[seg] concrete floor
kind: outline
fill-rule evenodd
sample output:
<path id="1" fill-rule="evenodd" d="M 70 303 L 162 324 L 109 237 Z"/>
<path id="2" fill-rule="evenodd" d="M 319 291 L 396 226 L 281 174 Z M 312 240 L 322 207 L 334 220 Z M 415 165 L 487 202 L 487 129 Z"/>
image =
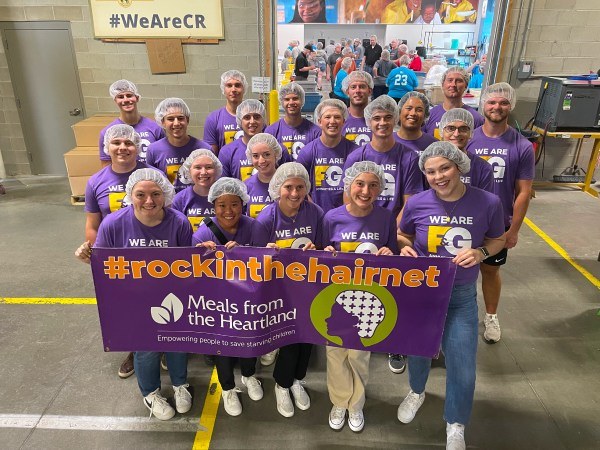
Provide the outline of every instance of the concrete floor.
<path id="1" fill-rule="evenodd" d="M 195 389 L 193 411 L 168 423 L 148 418 L 134 377 L 122 381 L 115 375 L 123 354 L 103 353 L 95 305 L 33 304 L 8 304 L 6 299 L 18 297 L 83 298 L 95 296 L 89 267 L 76 261 L 72 254 L 83 238 L 84 208 L 70 205 L 68 185 L 64 178 L 31 177 L 4 181 L 8 194 L 0 196 L 0 350 L 4 360 L 0 368 L 0 447 L 4 449 L 146 448 L 190 449 L 207 436 L 205 431 L 196 432 L 212 375 L 200 357 L 192 357 L 189 364 L 190 382 Z M 508 265 L 503 268 L 504 288 L 500 311 L 504 339 L 496 345 L 480 344 L 478 356 L 478 375 L 473 416 L 465 434 L 469 449 L 600 449 L 600 339 L 600 289 L 578 272 L 527 225 L 523 227 L 518 247 L 510 253 Z M 316 350 L 306 382 L 313 403 L 309 411 L 299 411 L 289 420 L 276 413 L 271 368 L 258 369 L 265 388 L 265 399 L 255 404 L 243 393 L 244 414 L 236 418 L 228 417 L 220 404 L 209 448 L 226 449 L 444 448 L 446 430 L 442 419 L 445 369 L 434 368 L 427 387 L 427 400 L 411 425 L 401 425 L 396 418 L 396 408 L 408 390 L 407 376 L 390 373 L 384 355 L 373 355 L 365 409 L 366 427 L 361 434 L 352 433 L 347 426 L 338 433 L 330 430 L 326 421 L 330 406 L 326 388 L 324 350 Z M 538 190 L 528 217 L 598 281 L 600 277 L 600 200 L 572 189 Z M 171 385 L 165 372 L 165 385 Z"/>

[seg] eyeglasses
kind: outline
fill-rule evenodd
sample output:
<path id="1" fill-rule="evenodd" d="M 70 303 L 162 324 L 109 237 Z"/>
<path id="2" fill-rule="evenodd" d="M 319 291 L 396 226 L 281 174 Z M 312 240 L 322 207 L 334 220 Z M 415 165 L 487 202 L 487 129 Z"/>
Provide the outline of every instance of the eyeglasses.
<path id="1" fill-rule="evenodd" d="M 460 134 L 466 134 L 470 132 L 471 131 L 470 127 L 466 126 L 461 126 L 459 127 L 451 125 L 448 125 L 442 129 L 449 134 L 453 134 L 457 129 Z"/>

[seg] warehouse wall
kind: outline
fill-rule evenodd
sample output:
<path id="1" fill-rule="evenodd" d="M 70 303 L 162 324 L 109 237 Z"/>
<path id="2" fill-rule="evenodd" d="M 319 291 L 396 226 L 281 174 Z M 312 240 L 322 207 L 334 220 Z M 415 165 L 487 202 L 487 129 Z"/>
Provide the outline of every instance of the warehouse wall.
<path id="1" fill-rule="evenodd" d="M 116 112 L 116 107 L 108 95 L 108 86 L 114 81 L 121 78 L 129 79 L 137 84 L 142 96 L 140 107 L 142 114 L 153 117 L 154 108 L 164 97 L 175 96 L 183 98 L 188 104 L 192 112 L 190 134 L 201 138 L 203 133 L 202 125 L 208 112 L 223 106 L 224 102 L 219 86 L 221 74 L 226 70 L 235 68 L 244 72 L 248 78 L 259 75 L 259 42 L 257 5 L 259 0 L 223 0 L 225 31 L 225 40 L 216 45 L 183 45 L 188 73 L 169 75 L 151 75 L 145 44 L 126 44 L 104 43 L 93 38 L 93 33 L 88 0 L 20 0 L 7 2 L 12 6 L 0 6 L 0 21 L 70 20 L 86 112 L 88 116 L 100 112 Z M 22 175 L 31 173 L 4 50 L 0 45 L 0 149 L 2 153 L 7 175 Z"/>
<path id="2" fill-rule="evenodd" d="M 537 76 L 563 76 L 594 73 L 600 68 L 600 0 L 511 0 L 510 22 L 505 30 L 506 48 L 502 62 L 503 68 L 496 81 L 510 81 L 511 85 L 517 89 L 518 102 L 514 117 L 522 124 L 533 116 L 541 83 Z M 540 163 L 537 168 L 537 179 L 550 179 L 572 164 L 576 142 L 571 139 L 548 139 L 544 174 Z M 511 70 L 518 63 L 524 43 L 523 59 L 534 61 L 534 79 L 522 82 L 511 76 Z M 588 138 L 583 146 L 579 164 L 586 167 L 591 153 L 593 141 Z M 530 7 L 534 8 L 530 29 L 526 25 L 527 13 Z M 600 179 L 600 170 L 596 169 L 596 179 Z"/>

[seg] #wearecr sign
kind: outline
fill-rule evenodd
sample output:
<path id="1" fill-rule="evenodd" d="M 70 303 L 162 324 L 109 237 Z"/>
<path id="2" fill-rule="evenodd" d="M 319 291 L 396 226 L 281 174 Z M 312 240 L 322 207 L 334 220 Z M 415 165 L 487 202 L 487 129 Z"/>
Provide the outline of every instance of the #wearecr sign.
<path id="1" fill-rule="evenodd" d="M 259 356 L 282 346 L 294 343 L 310 343 L 372 351 L 432 357 L 438 353 L 456 268 L 449 258 L 415 258 L 354 253 L 339 253 L 335 256 L 328 252 L 242 247 L 226 250 L 220 246 L 214 252 L 199 248 L 163 248 L 93 249 L 92 266 L 105 351 L 166 351 L 243 356 Z"/>

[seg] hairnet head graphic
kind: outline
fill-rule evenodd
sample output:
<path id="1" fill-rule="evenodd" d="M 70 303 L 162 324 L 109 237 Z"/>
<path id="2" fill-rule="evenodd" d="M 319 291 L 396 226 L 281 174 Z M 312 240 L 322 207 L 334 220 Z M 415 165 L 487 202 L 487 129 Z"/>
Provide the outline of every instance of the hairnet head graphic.
<path id="1" fill-rule="evenodd" d="M 369 292 L 356 290 L 343 291 L 336 297 L 335 302 L 343 307 L 343 310 L 357 319 L 358 336 L 362 338 L 369 338 L 373 336 L 377 327 L 383 320 L 385 316 L 385 309 L 383 304 L 375 294 Z"/>

